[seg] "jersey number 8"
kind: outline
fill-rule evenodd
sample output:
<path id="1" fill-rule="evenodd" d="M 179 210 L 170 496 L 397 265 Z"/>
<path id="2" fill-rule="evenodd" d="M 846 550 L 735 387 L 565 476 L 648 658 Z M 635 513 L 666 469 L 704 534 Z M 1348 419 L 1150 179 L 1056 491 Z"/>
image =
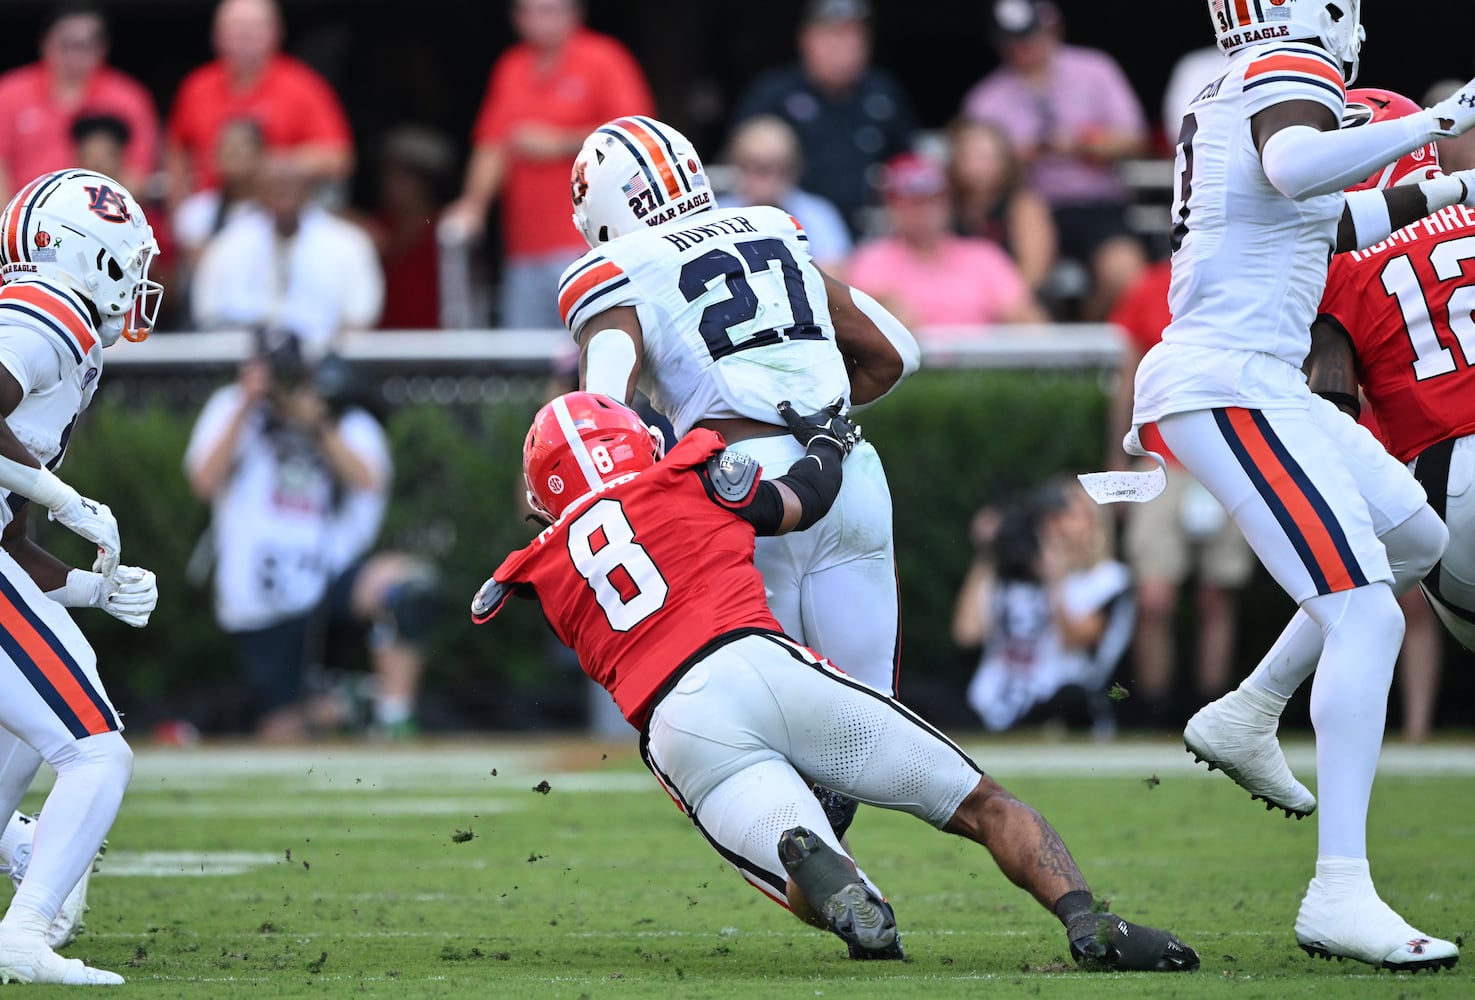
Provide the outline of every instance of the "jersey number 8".
<path id="1" fill-rule="evenodd" d="M 664 607 L 669 587 L 646 550 L 634 540 L 634 532 L 619 502 L 612 499 L 600 499 L 569 525 L 566 548 L 577 571 L 588 583 L 611 628 L 617 632 L 627 632 Z"/>

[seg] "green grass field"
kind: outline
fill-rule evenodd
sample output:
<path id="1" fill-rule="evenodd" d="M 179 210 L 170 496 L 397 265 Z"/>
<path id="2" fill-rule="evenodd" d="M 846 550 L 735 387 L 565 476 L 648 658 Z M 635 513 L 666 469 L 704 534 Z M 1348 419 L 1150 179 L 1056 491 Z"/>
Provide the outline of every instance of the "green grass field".
<path id="1" fill-rule="evenodd" d="M 1296 949 L 1290 928 L 1315 856 L 1315 819 L 1299 823 L 1265 811 L 1224 778 L 1195 769 L 1178 744 L 1122 742 L 1107 745 L 968 741 L 980 763 L 1057 825 L 1095 889 L 1123 916 L 1172 928 L 1202 953 L 1203 969 L 1191 975 L 1089 974 L 1073 968 L 1059 924 L 1003 879 L 983 850 L 900 815 L 864 809 L 852 832 L 852 847 L 894 903 L 909 958 L 904 963 L 850 963 L 839 940 L 801 924 L 753 890 L 712 852 L 641 767 L 629 744 L 527 738 L 383 748 L 344 744 L 280 751 L 244 746 L 138 750 L 135 777 L 91 892 L 86 934 L 67 952 L 127 977 L 122 994 L 156 997 L 451 997 L 588 998 L 1045 996 L 1052 997 L 1475 997 L 1475 956 L 1448 973 L 1395 976 L 1357 964 L 1314 961 Z M 1475 926 L 1475 744 L 1448 742 L 1418 749 L 1388 746 L 1375 797 L 1370 839 L 1375 875 L 1385 899 L 1426 932 L 1470 939 Z M 1297 745 L 1291 763 L 1309 776 L 1309 748 Z M 74 990 L 28 987 L 29 996 Z"/>

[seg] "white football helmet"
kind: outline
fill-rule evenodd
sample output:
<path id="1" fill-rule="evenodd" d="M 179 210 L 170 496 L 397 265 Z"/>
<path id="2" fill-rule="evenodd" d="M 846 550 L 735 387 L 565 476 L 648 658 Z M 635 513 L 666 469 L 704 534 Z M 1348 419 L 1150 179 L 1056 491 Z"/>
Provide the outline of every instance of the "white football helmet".
<path id="1" fill-rule="evenodd" d="M 1357 75 L 1361 44 L 1365 35 L 1360 19 L 1360 0 L 1207 0 L 1217 43 L 1226 56 L 1251 45 L 1271 44 L 1298 39 L 1316 39 L 1342 64 L 1347 82 L 1351 83 Z"/>
<path id="2" fill-rule="evenodd" d="M 570 181 L 574 224 L 592 248 L 643 227 L 658 225 L 717 207 L 704 167 L 691 142 L 672 127 L 643 116 L 627 116 L 608 121 L 588 136 L 574 163 Z"/>
<path id="3" fill-rule="evenodd" d="M 68 287 L 88 300 L 97 311 L 99 340 L 107 347 L 121 336 L 132 341 L 145 340 L 155 321 L 162 296 L 162 286 L 148 278 L 149 267 L 159 248 L 143 210 L 124 186 L 103 174 L 71 168 L 43 175 L 21 188 L 0 215 L 0 283 L 47 279 Z"/>

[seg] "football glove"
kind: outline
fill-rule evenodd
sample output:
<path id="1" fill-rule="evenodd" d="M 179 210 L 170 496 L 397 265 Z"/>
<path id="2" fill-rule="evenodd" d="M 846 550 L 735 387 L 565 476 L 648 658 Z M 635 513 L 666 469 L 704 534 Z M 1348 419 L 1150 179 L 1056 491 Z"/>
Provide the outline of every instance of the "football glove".
<path id="1" fill-rule="evenodd" d="M 65 504 L 50 511 L 50 518 L 60 523 L 78 535 L 96 544 L 98 553 L 93 565 L 93 571 L 110 578 L 118 568 L 121 544 L 117 523 L 108 506 L 81 496 L 74 494 Z"/>
<path id="2" fill-rule="evenodd" d="M 1471 80 L 1448 97 L 1432 106 L 1429 110 L 1433 116 L 1434 135 L 1440 138 L 1450 138 L 1460 135 L 1475 125 L 1475 80 Z"/>
<path id="3" fill-rule="evenodd" d="M 848 416 L 849 408 L 842 395 L 817 413 L 801 416 L 787 399 L 779 403 L 777 409 L 790 432 L 806 449 L 816 441 L 827 442 L 838 448 L 842 456 L 848 455 L 861 438 L 861 427 L 850 420 Z"/>
<path id="4" fill-rule="evenodd" d="M 75 568 L 69 572 L 65 587 L 47 594 L 65 607 L 97 607 L 134 628 L 141 628 L 145 626 L 157 604 L 158 592 L 155 574 L 139 567 L 119 566 L 111 577 Z"/>

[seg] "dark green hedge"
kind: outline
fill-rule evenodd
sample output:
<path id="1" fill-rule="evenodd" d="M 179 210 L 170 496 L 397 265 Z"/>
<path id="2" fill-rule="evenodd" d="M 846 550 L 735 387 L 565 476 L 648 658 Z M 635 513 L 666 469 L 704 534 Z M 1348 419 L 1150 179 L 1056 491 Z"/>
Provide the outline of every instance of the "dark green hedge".
<path id="1" fill-rule="evenodd" d="M 1100 372 L 979 371 L 922 372 L 881 405 L 860 415 L 866 436 L 880 449 L 893 493 L 903 614 L 903 690 L 908 699 L 941 722 L 971 724 L 959 698 L 974 662 L 950 643 L 948 626 L 953 596 L 970 558 L 966 527 L 975 508 L 1057 472 L 1099 468 L 1106 397 Z M 442 567 L 448 600 L 427 679 L 427 693 L 455 706 L 467 723 L 513 727 L 547 720 L 525 706 L 565 701 L 564 710 L 581 705 L 584 691 L 566 659 L 550 655 L 550 640 L 536 607 L 520 602 L 489 628 L 472 627 L 464 610 L 477 586 L 508 551 L 524 543 L 533 530 L 520 519 L 520 448 L 533 404 L 511 403 L 479 408 L 404 407 L 388 418 L 397 464 L 395 493 L 383 535 L 385 543 L 430 554 Z M 121 704 L 143 718 L 164 713 L 191 689 L 227 683 L 234 674 L 228 650 L 214 626 L 208 589 L 186 583 L 185 569 L 208 514 L 185 488 L 180 461 L 194 415 L 159 405 L 125 408 L 100 399 L 76 436 L 64 473 L 80 490 L 112 505 L 121 523 L 126 558 L 158 572 L 162 603 L 149 630 L 134 631 L 99 614 L 87 614 L 86 626 L 102 654 L 104 677 Z M 1291 613 L 1290 603 L 1262 573 L 1246 598 L 1241 660 L 1246 669 Z M 67 559 L 88 559 L 85 544 L 51 525 L 44 539 Z"/>

